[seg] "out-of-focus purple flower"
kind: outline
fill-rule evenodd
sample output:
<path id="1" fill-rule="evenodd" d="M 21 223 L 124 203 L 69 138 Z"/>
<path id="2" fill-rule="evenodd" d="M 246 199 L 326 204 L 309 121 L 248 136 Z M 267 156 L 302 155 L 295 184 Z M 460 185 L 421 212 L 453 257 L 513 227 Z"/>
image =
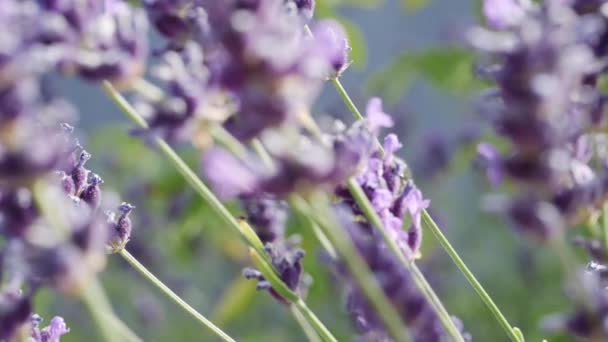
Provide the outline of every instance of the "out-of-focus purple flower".
<path id="1" fill-rule="evenodd" d="M 88 0 L 84 6 L 75 2 L 65 2 L 58 6 L 47 6 L 44 18 L 53 16 L 64 23 L 65 28 L 57 33 L 65 36 L 62 40 L 66 41 L 66 53 L 60 64 L 60 68 L 67 72 L 74 72 L 86 79 L 97 81 L 107 79 L 119 84 L 127 82 L 142 75 L 147 54 L 147 32 L 148 26 L 145 14 L 142 10 L 132 6 L 122 1 L 101 2 Z"/>
<path id="2" fill-rule="evenodd" d="M 473 30 L 470 37 L 473 45 L 490 53 L 497 63 L 489 75 L 496 84 L 495 96 L 484 99 L 492 103 L 484 114 L 494 127 L 496 133 L 509 141 L 509 149 L 502 154 L 486 143 L 478 145 L 478 153 L 486 167 L 488 177 L 493 185 L 501 180 L 510 181 L 516 186 L 516 193 L 510 203 L 503 203 L 503 211 L 517 227 L 532 236 L 549 238 L 560 227 L 581 221 L 583 208 L 598 205 L 606 190 L 602 183 L 604 170 L 593 170 L 592 165 L 603 165 L 604 161 L 587 147 L 588 137 L 603 120 L 604 102 L 596 83 L 598 76 L 604 71 L 600 61 L 606 52 L 601 46 L 605 32 L 598 4 L 587 3 L 588 7 L 580 7 L 574 2 L 551 1 L 538 5 L 530 5 L 522 2 L 489 0 L 483 4 L 488 20 L 493 15 L 500 20 L 514 20 L 502 23 L 504 32 L 492 32 L 479 28 Z M 577 12 L 586 14 L 580 17 Z"/>
<path id="3" fill-rule="evenodd" d="M 170 39 L 173 48 L 180 48 L 187 40 L 192 38 L 196 31 L 201 29 L 198 25 L 205 21 L 202 17 L 205 13 L 199 10 L 192 4 L 195 2 L 188 0 L 147 0 L 143 2 L 149 17 L 158 32 Z"/>
<path id="4" fill-rule="evenodd" d="M 247 221 L 252 225 L 263 244 L 273 242 L 278 239 L 281 240 L 285 238 L 285 227 L 287 220 L 287 205 L 283 201 L 278 199 L 272 195 L 263 193 L 254 195 L 246 196 L 241 196 L 241 202 L 245 210 Z"/>
<path id="5" fill-rule="evenodd" d="M 576 294 L 579 296 L 572 296 L 576 306 L 574 310 L 565 314 L 554 314 L 547 317 L 542 321 L 542 327 L 546 330 L 552 332 L 566 332 L 573 336 L 581 338 L 592 338 L 600 340 L 605 340 L 608 336 L 608 328 L 605 323 L 608 318 L 608 296 L 606 292 L 606 266 L 591 261 L 585 271 L 580 271 L 576 279 Z"/>
<path id="6" fill-rule="evenodd" d="M 197 111 L 185 104 L 183 95 L 167 98 L 162 104 L 181 104 L 177 107 L 169 106 L 167 111 L 159 111 L 150 117 L 155 127 L 181 125 L 188 121 L 190 137 L 197 136 L 190 118 L 198 116 L 203 120 L 223 122 L 226 129 L 240 140 L 248 141 L 268 129 L 276 129 L 287 123 L 297 123 L 298 114 L 309 108 L 317 94 L 323 81 L 334 71 L 342 71 L 347 65 L 347 45 L 343 31 L 336 23 L 311 23 L 312 32 L 319 32 L 319 37 L 308 37 L 304 29 L 304 24 L 312 15 L 315 1 L 307 0 L 290 1 L 272 0 L 243 2 L 234 0 L 224 1 L 169 2 L 162 0 L 150 0 L 145 4 L 150 16 L 158 29 L 171 41 L 169 50 L 182 51 L 186 45 L 198 50 L 204 58 L 197 68 L 204 67 L 208 72 L 204 85 L 197 81 L 190 84 L 183 82 L 183 89 L 194 89 Z M 218 101 L 230 104 L 219 118 L 207 116 Z M 178 72 L 182 70 L 172 65 L 165 73 Z"/>
<path id="7" fill-rule="evenodd" d="M 8 341 L 16 338 L 15 334 L 20 327 L 28 322 L 28 320 L 32 313 L 31 300 L 28 296 L 23 296 L 11 291 L 3 291 L 0 295 L 0 340 Z"/>
<path id="8" fill-rule="evenodd" d="M 392 127 L 394 123 L 392 119 L 388 114 L 383 111 L 382 104 L 382 99 L 374 97 L 369 100 L 366 107 L 366 121 L 368 126 L 370 130 L 374 135 L 378 135 L 380 129 Z"/>
<path id="9" fill-rule="evenodd" d="M 502 181 L 501 161 L 502 159 L 497 149 L 493 145 L 486 143 L 480 143 L 477 147 L 477 152 L 481 162 L 482 162 L 486 172 L 486 175 L 490 183 L 493 187 L 497 187 Z"/>
<path id="10" fill-rule="evenodd" d="M 235 197 L 242 194 L 248 194 L 255 190 L 259 180 L 254 172 L 235 157 L 224 150 L 219 148 L 213 148 L 205 152 L 202 162 L 202 168 L 203 172 L 213 188 L 220 198 L 226 199 Z"/>
<path id="11" fill-rule="evenodd" d="M 152 134 L 158 134 L 170 142 L 191 139 L 196 133 L 196 127 L 206 120 L 213 122 L 222 122 L 227 116 L 219 105 L 215 105 L 213 101 L 219 100 L 220 96 L 213 96 L 213 91 L 208 89 L 209 71 L 205 64 L 204 55 L 199 46 L 193 42 L 188 42 L 178 51 L 168 50 L 162 54 L 160 62 L 152 68 L 152 75 L 162 83 L 164 92 L 162 98 L 141 100 L 136 104 L 138 111 L 147 117 Z"/>
<path id="12" fill-rule="evenodd" d="M 483 5 L 483 13 L 487 21 L 488 26 L 494 29 L 501 30 L 518 24 L 525 16 L 526 7 L 522 4 L 527 0 L 484 0 Z"/>
<path id="13" fill-rule="evenodd" d="M 328 60 L 332 68 L 334 75 L 333 77 L 338 77 L 350 66 L 349 53 L 351 49 L 343 27 L 336 22 L 331 20 L 325 20 L 316 24 L 313 28 L 313 34 L 316 44 L 314 45 L 325 53 L 326 60 Z M 309 56 L 312 58 L 321 56 L 325 55 L 319 54 L 317 56 L 313 55 Z"/>

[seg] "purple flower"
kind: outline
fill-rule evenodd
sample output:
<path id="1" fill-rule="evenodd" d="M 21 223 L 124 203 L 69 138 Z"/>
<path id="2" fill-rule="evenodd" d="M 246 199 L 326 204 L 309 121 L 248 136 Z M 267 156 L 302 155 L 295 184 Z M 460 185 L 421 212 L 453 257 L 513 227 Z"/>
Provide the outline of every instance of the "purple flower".
<path id="1" fill-rule="evenodd" d="M 235 197 L 242 194 L 248 194 L 255 190 L 259 180 L 255 173 L 236 158 L 226 151 L 219 148 L 212 148 L 205 153 L 202 162 L 202 166 L 203 172 L 217 194 L 221 198 L 227 199 Z"/>
<path id="2" fill-rule="evenodd" d="M 119 215 L 116 219 L 115 213 L 110 211 L 106 212 L 107 222 L 110 232 L 106 246 L 106 251 L 112 253 L 116 253 L 125 248 L 126 245 L 129 241 L 131 236 L 132 224 L 131 220 L 129 216 L 132 211 L 135 207 L 129 203 L 123 202 L 118 208 Z"/>
<path id="3" fill-rule="evenodd" d="M 602 157 L 594 154 L 586 147 L 586 135 L 596 130 L 603 117 L 604 102 L 596 81 L 602 70 L 598 63 L 608 52 L 601 46 L 606 32 L 598 23 L 608 22 L 599 13 L 599 4 L 595 2 L 571 2 L 553 1 L 534 6 L 521 2 L 496 0 L 484 2 L 484 10 L 489 21 L 497 26 L 509 27 L 509 33 L 496 33 L 478 28 L 471 36 L 472 44 L 489 53 L 497 63 L 489 75 L 496 84 L 493 97 L 484 100 L 491 103 L 484 116 L 489 120 L 498 135 L 508 141 L 508 149 L 501 155 L 489 144 L 478 145 L 478 153 L 493 186 L 505 179 L 512 182 L 516 193 L 507 203 L 503 203 L 501 211 L 522 231 L 531 236 L 547 238 L 567 225 L 575 224 L 582 219 L 581 210 L 586 207 L 599 205 L 606 191 L 602 181 L 604 170 L 592 166 L 603 164 Z M 538 33 L 529 36 L 534 29 Z"/>
<path id="4" fill-rule="evenodd" d="M 337 213 L 353 242 L 375 277 L 384 292 L 399 314 L 401 320 L 406 325 L 411 336 L 414 341 L 441 341 L 447 336 L 439 319 L 431 305 L 426 300 L 423 294 L 419 292 L 407 270 L 400 266 L 394 255 L 387 249 L 381 237 L 357 223 L 346 208 L 337 208 Z M 356 284 L 351 278 L 347 268 L 341 263 L 337 261 L 336 265 L 338 277 L 346 282 L 343 287 L 347 290 L 346 309 L 350 315 L 359 333 L 363 339 L 386 340 L 390 339 L 384 328 L 379 317 Z M 463 336 L 467 342 L 471 340 L 470 334 L 463 332 Z M 461 322 L 454 318 L 458 322 L 461 327 Z"/>
<path id="5" fill-rule="evenodd" d="M 376 147 L 368 150 L 368 155 L 361 158 L 364 164 L 355 178 L 371 202 L 376 212 L 380 217 L 387 232 L 394 240 L 408 258 L 418 257 L 422 237 L 421 224 L 421 211 L 428 208 L 430 201 L 423 198 L 422 194 L 413 183 L 406 181 L 407 164 L 396 156 L 395 152 L 402 147 L 396 135 L 390 134 L 384 138 L 384 155 Z M 376 136 L 381 127 L 389 127 L 393 124 L 390 116 L 382 111 L 381 100 L 373 97 L 368 103 L 366 123 L 369 130 Z M 336 193 L 341 201 L 350 206 L 354 214 L 363 213 L 347 190 L 339 186 Z M 411 225 L 404 228 L 404 223 L 411 219 Z"/>
<path id="6" fill-rule="evenodd" d="M 22 296 L 16 293 L 8 291 L 3 291 L 0 295 L 0 340 L 8 341 L 14 339 L 18 329 L 27 322 L 31 314 L 31 298 L 28 296 Z"/>
<path id="7" fill-rule="evenodd" d="M 42 319 L 38 315 L 34 315 L 32 319 L 34 327 L 33 329 L 32 336 L 34 342 L 60 342 L 62 336 L 68 333 L 70 330 L 62 317 L 57 316 L 53 317 L 48 326 L 44 328 L 39 330 L 38 327 Z"/>
<path id="8" fill-rule="evenodd" d="M 524 18 L 526 9 L 523 4 L 527 0 L 483 0 L 483 13 L 487 21 L 488 26 L 494 29 L 500 30 L 508 28 L 515 25 Z"/>
<path id="9" fill-rule="evenodd" d="M 263 244 L 284 239 L 285 235 L 286 224 L 288 216 L 287 211 L 287 206 L 285 202 L 276 198 L 277 197 L 270 194 L 263 193 L 249 196 L 241 196 L 241 202 L 245 210 L 247 221 L 252 225 Z"/>
<path id="10" fill-rule="evenodd" d="M 311 55 L 310 58 L 323 56 L 329 63 L 334 74 L 334 77 L 338 77 L 347 69 L 350 64 L 349 57 L 349 53 L 351 49 L 345 32 L 342 26 L 334 20 L 324 20 L 315 24 L 312 29 L 316 47 L 320 50 L 317 55 Z"/>
<path id="11" fill-rule="evenodd" d="M 292 290 L 301 295 L 307 288 L 310 281 L 304 275 L 301 261 L 305 254 L 303 250 L 295 246 L 288 243 L 283 242 L 281 243 L 270 243 L 266 244 L 265 249 L 269 256 L 272 264 L 277 271 L 280 279 Z M 248 279 L 258 279 L 257 290 L 268 290 L 273 297 L 284 304 L 289 304 L 286 299 L 279 295 L 265 279 L 259 271 L 249 268 L 243 270 L 243 275 Z"/>
<path id="12" fill-rule="evenodd" d="M 497 149 L 493 145 L 486 143 L 480 143 L 477 147 L 477 151 L 478 155 L 486 170 L 486 175 L 490 183 L 493 187 L 497 187 L 502 181 L 503 176 L 501 169 L 501 161 L 502 159 Z"/>
<path id="13" fill-rule="evenodd" d="M 370 99 L 367 104 L 366 109 L 366 118 L 367 124 L 371 132 L 377 135 L 381 128 L 388 128 L 393 126 L 393 120 L 387 113 L 383 112 L 382 103 L 382 99 L 374 97 Z"/>

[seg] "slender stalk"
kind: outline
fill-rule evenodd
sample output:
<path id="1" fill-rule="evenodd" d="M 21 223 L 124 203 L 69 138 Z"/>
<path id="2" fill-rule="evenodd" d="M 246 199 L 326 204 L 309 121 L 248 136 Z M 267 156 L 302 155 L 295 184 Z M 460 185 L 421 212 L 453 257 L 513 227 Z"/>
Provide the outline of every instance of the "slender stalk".
<path id="1" fill-rule="evenodd" d="M 223 340 L 229 342 L 233 342 L 236 341 L 196 310 L 182 299 L 154 275 L 125 249 L 121 249 L 118 253 L 135 269 L 146 278 L 179 306 Z"/>
<path id="2" fill-rule="evenodd" d="M 97 304 L 98 300 L 97 294 L 93 292 L 93 288 L 86 286 L 83 290 L 81 294 L 81 298 L 86 307 L 93 319 L 101 334 L 104 341 L 109 342 L 115 341 L 117 337 L 116 331 L 111 328 L 110 323 L 108 316 L 101 312 L 100 308 Z"/>
<path id="3" fill-rule="evenodd" d="M 455 341 L 465 342 L 454 322 L 445 308 L 422 273 L 414 263 L 406 258 L 394 239 L 390 237 L 377 213 L 358 183 L 353 179 L 348 180 L 348 187 L 356 202 L 370 222 L 381 234 L 385 242 L 400 262 L 410 273 L 415 284 L 425 297 L 429 303 L 434 309 L 447 332 Z"/>
<path id="4" fill-rule="evenodd" d="M 309 217 L 313 217 L 328 238 L 339 253 L 355 280 L 383 321 L 388 331 L 395 340 L 401 342 L 406 341 L 410 341 L 409 336 L 406 332 L 397 312 L 391 304 L 378 283 L 368 266 L 356 250 L 353 244 L 342 228 L 336 221 L 333 214 L 328 209 L 328 201 L 322 199 L 314 201 L 316 205 L 314 208 L 304 199 L 296 195 L 292 195 L 290 202 L 293 208 L 305 216 Z"/>
<path id="5" fill-rule="evenodd" d="M 256 250 L 260 255 L 265 255 L 263 246 L 260 240 L 252 239 L 251 235 L 246 233 L 236 219 L 211 191 L 200 179 L 196 174 L 181 158 L 166 141 L 159 137 L 155 137 L 155 142 L 163 154 L 168 158 L 189 184 L 227 225 L 239 232 L 242 239 Z M 125 114 L 134 122 L 143 129 L 150 129 L 147 123 L 118 91 L 112 86 L 110 82 L 104 81 L 102 84 L 103 89 Z"/>
<path id="6" fill-rule="evenodd" d="M 238 232 L 243 240 L 261 257 L 262 262 L 276 273 L 276 271 L 270 262 L 262 243 L 246 222 L 239 222 L 228 210 L 200 179 L 196 174 L 171 147 L 166 141 L 159 137 L 155 137 L 155 142 L 161 151 L 172 163 L 192 187 L 220 218 L 230 227 Z M 148 129 L 149 125 L 114 87 L 107 81 L 103 81 L 102 86 L 104 90 L 108 95 L 128 117 L 142 128 Z M 298 306 L 311 325 L 325 331 L 327 336 L 332 338 L 328 341 L 335 341 L 335 337 L 333 337 L 329 331 L 310 309 Z M 303 301 L 299 299 L 294 304 L 299 305 L 298 303 Z"/>
<path id="7" fill-rule="evenodd" d="M 318 318 L 308 307 L 304 301 L 300 297 L 294 304 L 295 306 L 300 312 L 304 318 L 315 330 L 319 335 L 323 341 L 330 342 L 337 342 L 337 340 L 322 323 Z"/>
<path id="8" fill-rule="evenodd" d="M 491 312 L 500 324 L 507 335 L 511 340 L 516 342 L 520 340 L 513 328 L 489 295 L 463 261 L 447 239 L 437 225 L 432 219 L 428 212 L 423 211 L 422 216 L 423 226 L 430 230 L 440 243 L 450 257 Z"/>
<path id="9" fill-rule="evenodd" d="M 448 254 L 452 260 L 463 274 L 502 327 L 509 338 L 513 341 L 519 341 L 518 335 L 514 332 L 513 328 L 485 290 L 454 249 L 425 209 L 422 213 L 423 219 L 423 226 L 431 231 L 436 237 L 443 248 Z M 332 82 L 345 104 L 349 109 L 354 117 L 358 120 L 364 119 L 362 115 L 342 85 L 338 78 L 333 78 Z M 381 145 L 378 140 L 376 145 Z"/>
<path id="10" fill-rule="evenodd" d="M 308 322 L 306 319 L 294 304 L 290 305 L 290 310 L 303 331 L 307 338 L 311 342 L 322 342 L 318 335 L 312 326 Z"/>

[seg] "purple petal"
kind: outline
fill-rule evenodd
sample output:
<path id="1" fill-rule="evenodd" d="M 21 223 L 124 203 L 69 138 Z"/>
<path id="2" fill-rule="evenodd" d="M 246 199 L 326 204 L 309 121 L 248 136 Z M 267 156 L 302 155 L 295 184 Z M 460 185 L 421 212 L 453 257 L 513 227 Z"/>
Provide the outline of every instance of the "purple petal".
<path id="1" fill-rule="evenodd" d="M 384 144 L 385 156 L 384 165 L 392 165 L 393 158 L 394 152 L 395 152 L 403 146 L 400 142 L 398 138 L 395 134 L 392 133 L 387 135 L 384 139 Z"/>
<path id="2" fill-rule="evenodd" d="M 393 194 L 387 189 L 376 189 L 372 197 L 372 204 L 374 208 L 378 213 L 386 209 L 390 208 L 393 202 Z"/>
<path id="3" fill-rule="evenodd" d="M 62 317 L 56 316 L 50 321 L 49 326 L 45 327 L 40 333 L 41 338 L 42 342 L 60 342 L 61 336 L 69 332 L 70 330 Z"/>
<path id="4" fill-rule="evenodd" d="M 502 159 L 498 151 L 493 145 L 486 143 L 480 143 L 477 147 L 477 151 L 480 158 L 483 163 L 486 170 L 486 174 L 489 181 L 492 187 L 497 187 L 501 183 L 503 178 L 501 165 Z"/>
<path id="5" fill-rule="evenodd" d="M 217 148 L 212 148 L 203 156 L 202 167 L 203 172 L 220 198 L 225 199 L 229 199 L 241 194 L 247 194 L 254 190 L 258 182 L 256 175 L 245 165 L 223 149 Z"/>
<path id="6" fill-rule="evenodd" d="M 382 100 L 378 97 L 374 97 L 369 100 L 367 104 L 366 111 L 366 118 L 368 125 L 370 129 L 374 134 L 378 134 L 378 133 L 381 128 L 385 128 L 392 127 L 394 123 L 391 117 L 387 113 L 383 112 L 382 104 Z"/>
<path id="7" fill-rule="evenodd" d="M 505 29 L 515 25 L 525 16 L 525 10 L 518 0 L 484 0 L 483 7 L 483 13 L 487 21 L 488 26 L 494 29 L 499 30 Z"/>

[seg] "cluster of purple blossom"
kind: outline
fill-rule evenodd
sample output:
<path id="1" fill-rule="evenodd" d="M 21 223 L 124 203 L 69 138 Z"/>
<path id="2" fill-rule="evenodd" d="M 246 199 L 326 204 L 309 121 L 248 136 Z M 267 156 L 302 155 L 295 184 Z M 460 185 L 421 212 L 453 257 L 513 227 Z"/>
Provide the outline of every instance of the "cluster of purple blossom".
<path id="1" fill-rule="evenodd" d="M 500 136 L 504 138 L 508 146 L 502 153 L 492 145 L 485 143 L 478 145 L 478 151 L 486 166 L 489 179 L 496 186 L 506 178 L 515 184 L 515 192 L 511 198 L 491 198 L 488 202 L 489 207 L 500 210 L 523 232 L 540 240 L 560 239 L 567 227 L 591 221 L 600 214 L 608 193 L 608 177 L 605 150 L 606 99 L 600 87 L 600 79 L 605 75 L 608 52 L 608 20 L 606 16 L 607 1 L 555 0 L 537 4 L 527 1 L 505 0 L 485 0 L 484 11 L 489 29 L 475 28 L 470 35 L 473 45 L 491 54 L 493 63 L 482 69 L 482 73 L 496 83 L 496 88 L 492 90 L 485 100 L 484 113 Z M 576 237 L 576 243 L 587 247 L 593 260 L 587 273 L 579 278 L 575 299 L 581 306 L 573 314 L 549 319 L 548 327 L 568 330 L 578 336 L 605 339 L 608 334 L 605 323 L 608 304 L 605 293 L 605 266 L 598 264 L 606 261 L 604 245 L 595 238 Z"/>
<path id="2" fill-rule="evenodd" d="M 68 294 L 79 294 L 93 275 L 105 265 L 104 249 L 117 250 L 128 241 L 131 225 L 128 215 L 132 207 L 125 203 L 119 207 L 121 214 L 118 219 L 100 210 L 102 196 L 99 185 L 104 181 L 84 167 L 90 156 L 72 135 L 73 127 L 65 123 L 76 120 L 75 109 L 65 100 L 52 93 L 48 75 L 54 73 L 73 74 L 88 80 L 110 79 L 120 85 L 141 74 L 146 54 L 146 14 L 121 1 L 30 1 L 6 0 L 0 7 L 0 21 L 5 27 L 0 42 L 0 230 L 2 240 L 0 256 L 2 283 L 0 305 L 0 340 L 32 339 L 36 341 L 56 342 L 69 330 L 61 317 L 54 317 L 47 328 L 40 328 L 41 317 L 33 314 L 32 298 L 41 287 L 50 286 Z"/>
<path id="3" fill-rule="evenodd" d="M 407 165 L 393 154 L 402 146 L 394 134 L 385 137 L 384 151 L 375 144 L 380 128 L 392 126 L 391 118 L 382 111 L 380 99 L 373 99 L 368 103 L 367 120 L 347 129 L 339 122 L 330 134 L 322 134 L 311 124 L 309 110 L 323 81 L 339 76 L 348 65 L 348 46 L 343 30 L 337 23 L 329 21 L 311 22 L 314 2 L 285 0 L 176 1 L 151 0 L 144 2 L 151 21 L 168 42 L 163 50 L 161 63 L 153 69 L 164 91 L 163 97 L 139 101 L 138 109 L 147 117 L 152 132 L 171 140 L 189 140 L 204 148 L 202 166 L 206 177 L 222 199 L 239 198 L 245 210 L 247 220 L 253 225 L 280 277 L 291 290 L 303 295 L 307 282 L 300 259 L 305 255 L 292 238 L 285 235 L 287 213 L 284 201 L 293 192 L 306 193 L 319 189 L 335 191 L 340 207 L 349 208 L 348 226 L 357 225 L 363 227 L 349 230 L 354 241 L 374 239 L 374 251 L 360 245 L 360 251 L 378 277 L 387 280 L 385 291 L 388 297 L 403 296 L 398 305 L 404 323 L 416 325 L 415 341 L 431 341 L 445 334 L 437 316 L 412 282 L 406 271 L 398 269 L 396 258 L 388 253 L 369 223 L 361 220 L 361 212 L 346 188 L 346 179 L 355 176 L 389 231 L 407 257 L 413 259 L 418 255 L 421 238 L 421 211 L 430 204 L 412 182 L 406 179 Z M 350 289 L 349 310 L 360 327 L 365 326 L 364 332 L 386 335 L 367 301 L 347 274 L 343 274 L 346 289 Z M 250 149 L 243 155 L 234 155 L 225 148 L 202 143 L 209 125 L 221 125 L 241 143 L 259 143 L 266 149 L 270 162 Z M 244 276 L 259 280 L 258 289 L 268 289 L 275 298 L 285 302 L 257 270 L 245 269 Z M 406 294 L 390 284 L 409 289 Z M 378 262 L 376 253 L 381 253 L 384 261 Z"/>
<path id="4" fill-rule="evenodd" d="M 396 135 L 388 134 L 379 145 L 380 130 L 394 124 L 377 97 L 368 102 L 366 118 L 348 127 L 339 121 L 325 133 L 313 122 L 310 111 L 325 80 L 335 80 L 348 66 L 348 45 L 343 28 L 335 21 L 313 21 L 314 0 L 145 0 L 139 8 L 120 0 L 5 0 L 0 8 L 0 20 L 10 31 L 0 37 L 0 255 L 0 341 L 28 336 L 37 341 L 56 341 L 69 330 L 61 317 L 54 317 L 47 328 L 39 328 L 41 319 L 33 313 L 31 299 L 42 285 L 76 294 L 105 263 L 104 252 L 120 252 L 130 239 L 132 204 L 122 203 L 115 214 L 103 206 L 102 179 L 85 167 L 91 156 L 72 135 L 75 111 L 67 101 L 50 93 L 48 74 L 76 75 L 90 81 L 105 81 L 137 92 L 137 110 L 144 115 L 149 128 L 144 133 L 173 143 L 187 141 L 202 149 L 202 171 L 221 199 L 238 199 L 278 275 L 287 287 L 303 298 L 311 281 L 302 268 L 304 253 L 296 236 L 287 236 L 288 201 L 294 193 L 305 195 L 321 190 L 334 194 L 332 208 L 352 243 L 415 341 L 444 341 L 450 336 L 433 304 L 371 222 L 349 186 L 353 181 L 363 192 L 388 235 L 409 263 L 421 257 L 422 215 L 430 204 L 410 178 L 407 164 L 395 154 L 402 146 Z M 524 0 L 486 0 L 483 7 L 490 29 L 476 28 L 469 33 L 473 46 L 492 55 L 492 64 L 478 69 L 497 84 L 484 101 L 484 113 L 508 147 L 502 154 L 492 144 L 480 144 L 478 150 L 493 185 L 509 178 L 516 186 L 512 197 L 491 198 L 487 205 L 502 211 L 525 233 L 548 241 L 572 225 L 595 215 L 608 197 L 605 145 L 605 97 L 599 89 L 608 56 L 608 1 L 549 0 L 540 5 Z M 608 318 L 606 252 L 594 237 L 577 239 L 595 259 L 583 280 L 583 293 L 574 298 L 582 304 L 573 314 L 548 319 L 548 326 L 567 329 L 579 336 L 608 336 L 604 321 Z M 331 263 L 347 294 L 346 308 L 363 340 L 391 341 L 384 324 L 340 254 Z M 157 84 L 147 84 L 140 78 L 145 74 L 148 55 L 148 21 L 167 41 L 156 53 L 160 61 L 149 69 Z M 248 268 L 243 273 L 280 302 L 290 304 L 258 270 Z M 245 152 L 237 153 L 214 141 L 216 128 L 227 134 Z M 450 316 L 464 341 L 472 339 L 459 320 Z M 62 212 L 57 218 L 49 215 L 49 210 Z"/>

